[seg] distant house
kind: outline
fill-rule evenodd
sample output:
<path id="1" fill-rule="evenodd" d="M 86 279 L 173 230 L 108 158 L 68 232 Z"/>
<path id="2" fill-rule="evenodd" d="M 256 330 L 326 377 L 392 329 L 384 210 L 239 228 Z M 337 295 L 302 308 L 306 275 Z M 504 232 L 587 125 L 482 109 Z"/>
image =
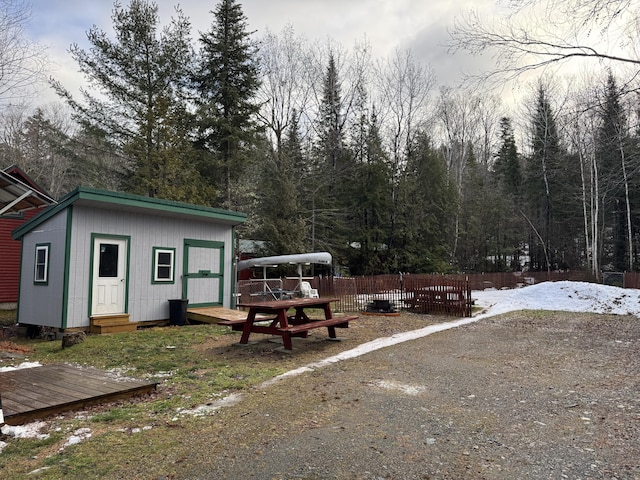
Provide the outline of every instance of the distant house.
<path id="1" fill-rule="evenodd" d="M 241 261 L 260 256 L 260 252 L 264 249 L 266 241 L 239 239 L 238 245 L 237 260 Z M 237 280 L 247 280 L 253 277 L 253 271 L 250 269 L 243 269 L 237 273 Z"/>
<path id="2" fill-rule="evenodd" d="M 183 299 L 190 306 L 230 306 L 234 287 L 234 227 L 246 221 L 246 216 L 240 213 L 158 199 L 80 187 L 41 214 L 13 232 L 13 238 L 21 240 L 23 252 L 20 270 L 21 276 L 18 315 L 19 323 L 57 328 L 62 330 L 91 327 L 106 318 L 119 319 L 131 325 L 167 320 L 170 314 L 169 299 Z"/>
<path id="3" fill-rule="evenodd" d="M 18 292 L 20 257 L 20 242 L 13 239 L 11 235 L 12 231 L 40 213 L 55 201 L 23 171 L 15 165 L 0 171 L 0 305 L 10 308 L 14 308 L 18 299 Z"/>

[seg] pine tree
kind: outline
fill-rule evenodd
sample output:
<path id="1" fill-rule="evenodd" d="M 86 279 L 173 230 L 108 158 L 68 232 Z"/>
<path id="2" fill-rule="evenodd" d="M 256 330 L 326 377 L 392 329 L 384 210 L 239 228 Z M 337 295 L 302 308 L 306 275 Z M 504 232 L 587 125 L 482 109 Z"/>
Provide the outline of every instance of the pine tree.
<path id="1" fill-rule="evenodd" d="M 344 119 L 339 76 L 334 56 L 330 54 L 323 82 L 323 94 L 319 108 L 319 116 L 317 124 L 318 137 L 315 143 L 310 174 L 314 184 L 309 185 L 307 195 L 311 226 L 312 250 L 317 251 L 325 250 L 331 252 L 338 262 L 342 264 L 346 263 L 345 252 L 348 247 L 346 236 L 346 208 L 345 186 L 349 181 L 348 175 L 354 173 L 347 170 L 351 163 L 348 150 L 345 146 Z"/>
<path id="2" fill-rule="evenodd" d="M 507 117 L 500 118 L 500 147 L 495 157 L 494 165 L 493 169 L 504 192 L 515 197 L 519 197 L 522 181 L 520 165 L 520 161 L 515 140 L 511 119 Z"/>
<path id="3" fill-rule="evenodd" d="M 553 224 L 554 216 L 554 203 L 556 194 L 561 187 L 561 179 L 556 175 L 562 162 L 562 150 L 554 113 L 544 88 L 540 86 L 537 94 L 535 110 L 531 125 L 531 155 L 527 160 L 525 174 L 525 193 L 528 207 L 526 217 L 531 228 L 528 242 L 530 246 L 531 266 L 532 270 L 548 270 L 556 267 L 554 254 L 557 245 L 551 245 L 554 238 Z"/>
<path id="4" fill-rule="evenodd" d="M 200 184 L 193 162 L 191 147 L 184 140 L 184 130 L 190 123 L 186 101 L 186 89 L 193 57 L 190 41 L 190 24 L 180 11 L 170 24 L 159 33 L 158 5 L 141 0 L 132 0 L 127 10 L 116 1 L 112 16 L 115 39 L 110 39 L 105 31 L 94 26 L 86 35 L 92 47 L 87 51 L 76 45 L 71 46 L 71 54 L 92 86 L 92 90 L 83 90 L 83 102 L 76 101 L 60 84 L 54 82 L 54 86 L 60 95 L 68 101 L 85 132 L 98 131 L 105 135 L 131 162 L 131 170 L 124 188 L 134 193 L 180 200 L 187 198 L 204 201 L 207 195 L 193 197 L 193 186 Z"/>
<path id="5" fill-rule="evenodd" d="M 520 212 L 522 199 L 522 177 L 520 159 L 510 118 L 504 117 L 500 119 L 499 148 L 494 157 L 493 170 L 489 183 L 494 192 L 486 192 L 493 200 L 492 209 L 495 213 L 495 218 L 490 220 L 492 233 L 487 240 L 487 244 L 491 246 L 491 256 L 494 260 L 494 265 L 490 268 L 485 267 L 485 270 L 494 270 L 501 271 L 521 269 L 520 263 L 521 247 L 525 240 L 522 236 L 522 217 Z"/>
<path id="6" fill-rule="evenodd" d="M 393 243 L 394 247 L 390 254 L 394 260 L 390 264 L 393 271 L 417 273 L 446 272 L 450 271 L 453 260 L 450 256 L 457 205 L 456 183 L 448 176 L 445 157 L 431 146 L 431 141 L 426 133 L 422 132 L 416 136 L 413 155 L 409 157 L 406 168 L 400 181 L 398 204 L 399 213 L 394 235 L 397 239 Z"/>
<path id="7" fill-rule="evenodd" d="M 362 134 L 356 137 L 361 139 L 354 146 L 356 163 L 353 175 L 348 175 L 350 190 L 347 219 L 348 229 L 347 237 L 350 248 L 349 260 L 350 272 L 354 275 L 368 275 L 388 273 L 386 264 L 388 251 L 388 243 L 391 235 L 390 231 L 392 204 L 391 171 L 387 156 L 382 145 L 377 116 L 374 110 L 369 119 L 361 119 L 357 129 Z"/>
<path id="8" fill-rule="evenodd" d="M 241 176 L 249 161 L 249 151 L 256 133 L 255 116 L 260 108 L 253 101 L 260 84 L 257 57 L 257 46 L 253 43 L 241 5 L 236 0 L 220 0 L 213 13 L 215 18 L 210 30 L 202 35 L 200 39 L 202 46 L 199 65 L 195 77 L 195 82 L 198 93 L 198 120 L 199 126 L 198 145 L 210 154 L 202 170 L 220 190 L 222 204 L 228 208 L 237 207 L 237 201 L 234 197 L 234 181 Z"/>
<path id="9" fill-rule="evenodd" d="M 344 143 L 342 102 L 340 85 L 334 55 L 330 54 L 327 69 L 323 85 L 323 96 L 320 111 L 321 122 L 319 130 L 319 146 L 321 154 L 325 163 L 324 166 L 331 174 L 334 178 L 340 166 L 340 161 L 343 154 Z"/>

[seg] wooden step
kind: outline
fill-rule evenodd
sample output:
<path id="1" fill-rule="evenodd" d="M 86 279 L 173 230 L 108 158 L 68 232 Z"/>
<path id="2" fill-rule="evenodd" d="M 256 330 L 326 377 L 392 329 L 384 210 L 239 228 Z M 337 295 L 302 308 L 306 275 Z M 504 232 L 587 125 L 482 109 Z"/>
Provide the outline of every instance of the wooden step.
<path id="1" fill-rule="evenodd" d="M 99 315 L 90 317 L 90 333 L 95 334 L 99 334 L 114 333 L 135 331 L 137 328 L 137 322 L 130 322 L 129 319 L 130 318 L 129 314 L 115 314 L 111 315 Z"/>

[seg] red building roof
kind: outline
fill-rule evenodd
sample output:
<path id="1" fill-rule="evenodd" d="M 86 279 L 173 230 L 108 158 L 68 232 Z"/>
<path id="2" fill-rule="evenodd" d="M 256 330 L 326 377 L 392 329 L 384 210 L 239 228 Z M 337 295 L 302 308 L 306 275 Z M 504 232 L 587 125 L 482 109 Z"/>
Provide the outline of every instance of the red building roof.
<path id="1" fill-rule="evenodd" d="M 24 172 L 19 167 L 13 166 L 0 171 L 0 303 L 17 303 L 21 249 L 21 242 L 13 239 L 11 235 L 12 231 L 40 213 L 49 205 L 56 202 Z"/>

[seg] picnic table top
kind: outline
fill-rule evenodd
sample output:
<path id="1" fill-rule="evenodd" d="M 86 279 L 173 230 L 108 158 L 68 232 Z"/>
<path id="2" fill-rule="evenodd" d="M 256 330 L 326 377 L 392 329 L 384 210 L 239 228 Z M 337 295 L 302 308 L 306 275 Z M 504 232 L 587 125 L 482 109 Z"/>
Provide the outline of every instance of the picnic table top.
<path id="1" fill-rule="evenodd" d="M 248 303 L 240 303 L 239 306 L 246 308 L 255 308 L 275 310 L 279 310 L 284 308 L 301 307 L 323 306 L 338 300 L 335 298 L 326 298 L 297 298 L 282 300 L 267 301 Z"/>

